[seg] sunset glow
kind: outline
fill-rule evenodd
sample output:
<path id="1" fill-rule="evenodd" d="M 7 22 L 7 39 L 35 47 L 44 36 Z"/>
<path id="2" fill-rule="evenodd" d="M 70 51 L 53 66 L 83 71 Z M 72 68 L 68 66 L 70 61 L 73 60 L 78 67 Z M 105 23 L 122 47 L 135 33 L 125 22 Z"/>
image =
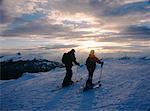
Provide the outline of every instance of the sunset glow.
<path id="1" fill-rule="evenodd" d="M 130 0 L 122 1 L 118 0 L 118 1 L 113 0 L 108 2 L 108 0 L 86 0 L 82 1 L 62 0 L 25 0 L 21 1 L 15 0 L 13 2 L 9 0 L 2 0 L 0 11 L 3 13 L 0 16 L 2 19 L 2 24 L 0 24 L 0 30 L 1 28 L 0 37 L 1 46 L 0 51 L 2 53 L 15 53 L 19 51 L 29 53 L 33 52 L 47 54 L 56 53 L 60 56 L 60 54 L 73 48 L 82 53 L 89 52 L 90 49 L 100 50 L 103 53 L 107 55 L 119 54 L 129 53 L 127 54 L 142 55 L 150 55 L 150 43 L 149 45 L 150 37 L 149 39 L 150 31 L 150 13 L 149 2 L 146 0 L 136 0 L 132 1 Z"/>

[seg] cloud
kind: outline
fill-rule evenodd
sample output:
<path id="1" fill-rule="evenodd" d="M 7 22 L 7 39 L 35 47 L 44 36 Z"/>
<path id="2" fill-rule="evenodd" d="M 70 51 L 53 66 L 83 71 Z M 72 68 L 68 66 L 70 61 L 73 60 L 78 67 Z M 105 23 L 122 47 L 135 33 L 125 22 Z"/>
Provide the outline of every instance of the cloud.
<path id="1" fill-rule="evenodd" d="M 150 5 L 150 3 L 147 1 L 143 1 L 145 2 L 137 2 L 125 4 L 121 5 L 117 7 L 113 7 L 112 10 L 111 10 L 107 12 L 105 10 L 105 15 L 112 16 L 117 16 L 126 15 L 138 13 L 144 14 L 145 13 L 149 13 L 150 12 L 150 8 L 147 7 Z"/>
<path id="2" fill-rule="evenodd" d="M 5 10 L 4 10 L 0 8 L 0 20 L 1 18 L 0 23 L 2 24 L 8 22 L 10 18 L 6 13 Z"/>
<path id="3" fill-rule="evenodd" d="M 5 27 L 5 31 L 3 31 L 1 35 L 5 36 L 13 34 L 11 35 L 29 34 L 33 34 L 38 35 L 47 34 L 52 35 L 54 34 L 60 36 L 59 34 L 63 31 L 64 31 L 65 35 L 69 37 L 72 33 L 74 37 L 75 36 L 79 36 L 82 37 L 87 31 L 87 34 L 92 33 L 90 34 L 95 33 L 99 31 L 102 35 L 104 31 L 105 34 L 107 30 L 109 34 L 112 30 L 116 32 L 139 22 L 147 17 L 149 17 L 148 12 L 149 12 L 149 8 L 147 8 L 149 4 L 149 3 L 145 1 L 141 2 L 140 0 L 136 0 L 133 2 L 125 2 L 118 0 L 83 0 L 85 1 L 79 0 L 48 0 L 50 1 L 44 0 L 30 0 L 20 1 L 16 0 L 12 2 L 8 0 L 4 0 L 6 1 L 2 1 L 2 4 L 3 8 L 1 8 L 3 21 L 6 20 L 6 22 L 8 22 L 7 18 L 12 19 L 9 24 Z M 96 29 L 95 28 L 99 29 L 94 32 L 93 29 Z M 38 21 L 38 26 L 36 25 L 36 21 Z M 133 13 L 137 13 L 134 16 Z M 143 13 L 143 15 L 140 14 Z M 58 29 L 55 28 L 57 27 Z M 87 28 L 86 30 L 84 29 Z M 63 30 L 66 29 L 68 30 Z"/>
<path id="4" fill-rule="evenodd" d="M 79 46 L 77 45 L 68 45 L 60 44 L 56 44 L 58 45 L 54 45 L 50 46 L 50 45 L 39 47 L 41 49 L 46 49 L 44 50 L 53 49 L 57 49 L 70 48 L 74 48 Z"/>
<path id="5" fill-rule="evenodd" d="M 78 47 L 78 45 L 70 45 L 58 44 L 54 44 L 56 45 L 51 45 L 41 46 L 34 48 L 35 47 L 28 48 L 24 48 L 21 50 L 27 50 L 25 51 L 33 50 L 31 51 L 40 50 L 54 50 L 58 49 L 56 50 L 63 49 L 70 48 L 68 49 Z M 5 50 L 6 50 L 6 49 L 5 48 Z M 15 50 L 16 50 L 16 49 L 15 48 Z"/>
<path id="6" fill-rule="evenodd" d="M 123 33 L 126 34 L 127 34 L 130 35 L 128 34 L 133 35 L 150 35 L 150 28 L 143 26 L 138 26 L 135 25 L 127 27 Z M 149 38 L 150 38 L 150 37 L 149 36 Z"/>
<path id="7" fill-rule="evenodd" d="M 49 38 L 51 41 L 51 38 L 57 38 L 64 39 L 64 41 L 69 39 L 73 41 L 78 41 L 83 42 L 87 40 L 94 40 L 100 43 L 103 42 L 128 43 L 131 45 L 136 43 L 134 42 L 140 43 L 140 41 L 146 41 L 150 40 L 149 36 L 150 34 L 150 19 L 149 21 L 150 15 L 150 9 L 149 5 L 150 3 L 146 0 L 115 0 L 21 0 L 23 1 L 17 0 L 12 1 L 8 0 L 3 0 L 0 4 L 1 22 L 0 26 L 1 30 L 0 35 L 4 37 L 16 37 L 21 38 L 26 37 L 31 38 L 29 37 L 35 38 L 31 35 L 36 35 L 35 40 L 37 36 L 41 38 Z M 66 48 L 76 47 L 77 42 L 73 45 L 64 45 L 64 44 L 52 47 L 43 47 L 43 49 L 56 48 L 56 49 L 61 47 Z M 113 48 L 118 48 L 116 47 L 104 47 L 108 49 Z"/>
<path id="8" fill-rule="evenodd" d="M 12 36 L 27 35 L 35 35 L 33 34 L 40 35 L 50 35 L 52 36 L 56 34 L 56 36 L 58 31 L 60 35 L 61 31 L 63 35 L 63 32 L 66 32 L 64 31 L 68 29 L 60 25 L 52 25 L 40 24 L 35 22 L 33 23 L 29 23 L 28 25 L 28 23 L 23 26 L 18 27 L 8 30 L 7 29 L 4 33 L 3 31 L 3 36 Z"/>
<path id="9" fill-rule="evenodd" d="M 5 7 L 3 3 L 3 0 L 0 0 L 0 24 L 4 24 L 10 21 L 11 18 L 5 9 Z"/>

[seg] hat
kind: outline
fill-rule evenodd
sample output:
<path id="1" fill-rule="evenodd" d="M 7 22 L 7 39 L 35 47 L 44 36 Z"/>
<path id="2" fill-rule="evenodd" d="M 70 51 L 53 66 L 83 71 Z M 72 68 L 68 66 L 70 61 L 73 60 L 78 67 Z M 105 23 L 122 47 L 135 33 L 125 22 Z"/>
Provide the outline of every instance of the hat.
<path id="1" fill-rule="evenodd" d="M 91 49 L 90 54 L 94 54 L 94 50 L 92 50 Z"/>
<path id="2" fill-rule="evenodd" d="M 71 52 L 75 52 L 75 49 L 72 49 Z"/>

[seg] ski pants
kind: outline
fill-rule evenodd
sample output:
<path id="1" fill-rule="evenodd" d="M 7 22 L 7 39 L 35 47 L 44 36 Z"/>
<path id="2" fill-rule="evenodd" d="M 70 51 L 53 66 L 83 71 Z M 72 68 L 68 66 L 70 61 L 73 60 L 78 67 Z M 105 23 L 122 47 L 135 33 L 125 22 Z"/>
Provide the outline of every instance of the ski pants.
<path id="1" fill-rule="evenodd" d="M 63 81 L 63 85 L 66 86 L 64 85 L 69 85 L 72 80 L 71 79 L 73 74 L 72 71 L 72 66 L 68 66 L 70 65 L 66 66 L 68 65 L 64 66 L 66 67 L 66 73 L 65 77 Z"/>
<path id="2" fill-rule="evenodd" d="M 94 70 L 95 72 L 95 67 L 88 68 L 87 66 L 87 68 L 89 73 L 88 79 L 86 83 L 86 85 L 89 85 L 87 86 L 92 85 L 92 81 Z"/>

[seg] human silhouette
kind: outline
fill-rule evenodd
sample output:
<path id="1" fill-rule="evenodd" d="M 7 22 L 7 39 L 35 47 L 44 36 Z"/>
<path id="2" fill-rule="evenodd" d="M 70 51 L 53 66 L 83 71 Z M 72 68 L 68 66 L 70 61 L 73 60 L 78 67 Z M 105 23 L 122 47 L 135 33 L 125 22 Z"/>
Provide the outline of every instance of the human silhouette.
<path id="1" fill-rule="evenodd" d="M 66 70 L 66 74 L 62 84 L 62 87 L 64 87 L 72 84 L 73 82 L 71 79 L 73 74 L 72 70 L 73 62 L 77 65 L 80 66 L 80 65 L 76 60 L 75 54 L 75 50 L 73 49 L 67 53 L 64 53 L 62 60 L 63 64 L 64 63 Z"/>
<path id="2" fill-rule="evenodd" d="M 89 56 L 86 61 L 86 65 L 88 72 L 88 79 L 86 83 L 86 88 L 92 88 L 93 84 L 92 83 L 93 74 L 95 70 L 96 66 L 96 63 L 98 63 L 102 65 L 103 65 L 103 61 L 102 63 L 101 59 L 99 59 L 95 56 L 94 51 L 95 50 L 91 50 Z"/>

